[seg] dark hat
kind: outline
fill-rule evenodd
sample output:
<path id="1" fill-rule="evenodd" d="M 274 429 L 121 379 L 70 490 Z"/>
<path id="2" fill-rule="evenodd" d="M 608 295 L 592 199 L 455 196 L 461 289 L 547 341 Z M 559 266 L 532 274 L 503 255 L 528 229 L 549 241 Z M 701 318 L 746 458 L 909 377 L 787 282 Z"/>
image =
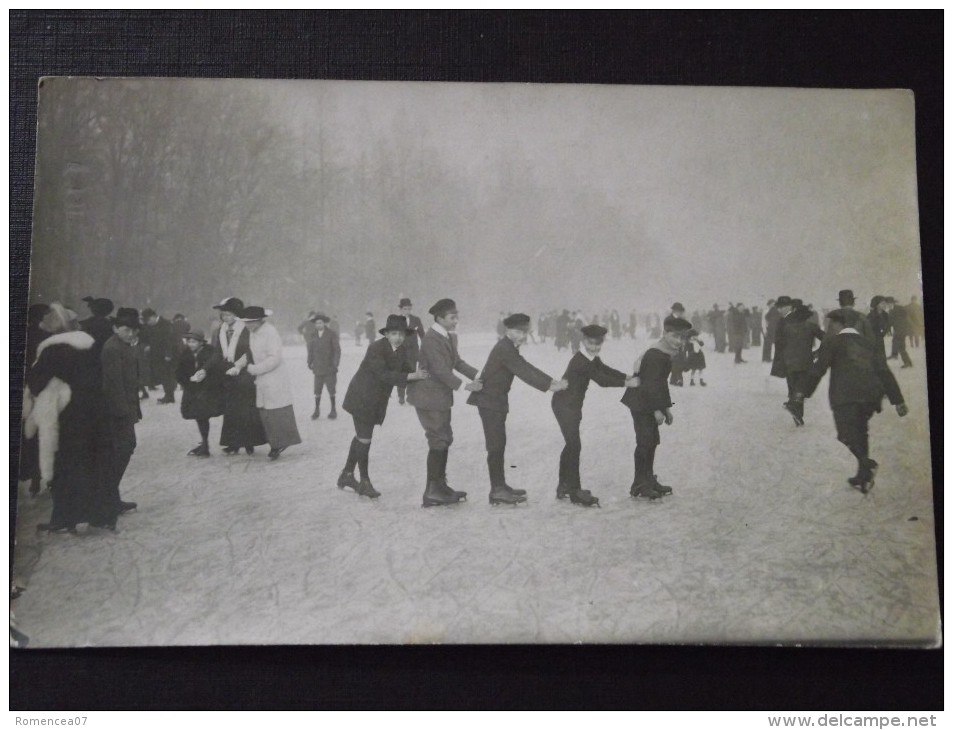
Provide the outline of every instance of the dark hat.
<path id="1" fill-rule="evenodd" d="M 885 302 L 889 304 L 895 304 L 896 301 L 894 297 L 890 296 L 886 296 L 884 299 Z"/>
<path id="2" fill-rule="evenodd" d="M 416 331 L 408 326 L 407 318 L 402 315 L 392 314 L 388 316 L 385 326 L 378 331 L 382 336 L 389 331 L 402 330 L 408 335 Z"/>
<path id="3" fill-rule="evenodd" d="M 28 308 L 28 322 L 33 323 L 39 323 L 50 309 L 49 305 L 44 303 L 35 303 Z"/>
<path id="4" fill-rule="evenodd" d="M 870 309 L 874 309 L 881 303 L 885 301 L 885 297 L 879 295 L 875 295 L 870 302 Z"/>
<path id="5" fill-rule="evenodd" d="M 791 305 L 795 307 L 800 307 L 804 304 L 802 299 L 798 298 L 795 298 L 791 299 Z"/>
<path id="6" fill-rule="evenodd" d="M 217 309 L 223 312 L 227 312 L 235 315 L 240 316 L 244 309 L 244 304 L 241 299 L 234 297 L 229 297 L 224 299 L 216 305 L 213 305 L 212 309 Z"/>
<path id="7" fill-rule="evenodd" d="M 678 302 L 674 302 L 670 308 L 671 310 L 684 312 L 685 308 L 682 303 Z"/>
<path id="8" fill-rule="evenodd" d="M 203 342 L 206 341 L 204 332 L 200 329 L 195 329 L 182 335 L 182 339 L 192 339 L 199 340 Z"/>
<path id="9" fill-rule="evenodd" d="M 503 320 L 503 325 L 509 329 L 521 329 L 528 330 L 530 325 L 531 318 L 527 315 L 522 313 L 515 313 L 510 315 Z"/>
<path id="10" fill-rule="evenodd" d="M 667 317 L 664 322 L 663 328 L 665 332 L 674 332 L 687 337 L 696 335 L 697 333 L 692 327 L 691 323 L 685 319 L 673 317 Z"/>
<path id="11" fill-rule="evenodd" d="M 178 321 L 185 320 L 185 315 L 181 313 L 176 313 L 173 317 L 173 321 Z"/>
<path id="12" fill-rule="evenodd" d="M 89 308 L 93 314 L 99 317 L 105 317 L 112 313 L 114 306 L 112 300 L 105 298 L 95 298 L 88 302 Z"/>
<path id="13" fill-rule="evenodd" d="M 82 299 L 82 301 L 87 303 L 90 304 L 94 301 L 95 301 L 95 297 L 91 296 L 87 296 Z"/>
<path id="14" fill-rule="evenodd" d="M 409 298 L 403 297 L 405 298 L 401 298 L 399 303 L 399 307 L 402 308 L 406 306 L 413 306 L 411 301 Z"/>
<path id="15" fill-rule="evenodd" d="M 457 306 L 453 299 L 443 298 L 438 301 L 428 310 L 431 315 L 435 317 L 442 317 L 449 313 L 457 311 Z"/>
<path id="16" fill-rule="evenodd" d="M 601 326 L 593 324 L 591 324 L 584 327 L 580 330 L 584 337 L 592 339 L 601 340 L 604 338 L 608 331 L 607 329 Z"/>
<path id="17" fill-rule="evenodd" d="M 774 305 L 779 308 L 787 306 L 793 306 L 793 300 L 788 295 L 782 295 L 778 297 Z"/>
<path id="18" fill-rule="evenodd" d="M 312 312 L 309 318 L 312 321 L 322 320 L 326 324 L 330 322 L 330 317 L 322 313 L 318 312 Z"/>
<path id="19" fill-rule="evenodd" d="M 111 320 L 114 327 L 125 326 L 136 330 L 140 329 L 141 325 L 138 311 L 133 308 L 120 307 L 115 315 Z"/>
<path id="20" fill-rule="evenodd" d="M 855 304 L 855 298 L 852 290 L 846 289 L 838 291 L 838 301 L 841 306 L 850 305 Z"/>
<path id="21" fill-rule="evenodd" d="M 157 316 L 157 312 L 151 308 L 147 308 L 142 311 L 142 318 L 145 320 L 153 316 Z"/>
<path id="22" fill-rule="evenodd" d="M 848 325 L 848 312 L 843 309 L 837 309 L 827 313 L 827 319 L 831 321 L 840 323 L 842 325 Z"/>
<path id="23" fill-rule="evenodd" d="M 272 316 L 273 312 L 272 311 L 259 306 L 248 306 L 243 309 L 239 317 L 242 321 L 257 321 Z"/>

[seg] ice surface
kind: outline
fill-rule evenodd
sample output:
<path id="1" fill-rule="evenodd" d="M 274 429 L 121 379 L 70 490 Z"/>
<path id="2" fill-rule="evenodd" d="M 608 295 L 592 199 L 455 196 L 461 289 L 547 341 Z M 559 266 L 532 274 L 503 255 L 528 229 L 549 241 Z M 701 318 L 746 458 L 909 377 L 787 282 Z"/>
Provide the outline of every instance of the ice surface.
<path id="1" fill-rule="evenodd" d="M 348 415 L 328 422 L 326 394 L 321 419 L 312 423 L 311 377 L 301 346 L 284 350 L 303 442 L 272 463 L 261 447 L 255 456 L 186 457 L 198 440 L 197 428 L 173 407 L 146 401 L 136 449 L 121 489 L 140 509 L 121 518 L 117 534 L 81 527 L 79 535 L 37 535 L 34 525 L 49 518 L 49 492 L 32 501 L 21 483 L 14 579 L 27 590 L 14 603 L 17 626 L 34 646 L 339 643 L 675 642 L 936 644 L 939 640 L 939 616 L 923 349 L 911 350 L 914 368 L 895 371 L 912 413 L 901 420 L 889 406 L 871 421 L 871 453 L 881 464 L 875 489 L 866 497 L 846 484 L 856 462 L 836 439 L 824 382 L 806 406 L 807 424 L 799 429 L 781 406 L 787 390 L 751 348 L 744 366 L 708 349 L 707 388 L 673 388 L 675 423 L 663 429 L 655 470 L 676 492 L 659 503 L 631 500 L 634 436 L 620 390 L 590 387 L 583 418 L 582 484 L 601 499 L 602 509 L 585 509 L 554 498 L 561 439 L 547 396 L 517 381 L 511 394 L 506 461 L 509 484 L 529 490 L 527 505 L 490 507 L 480 417 L 459 392 L 453 412 L 455 439 L 447 468 L 450 485 L 469 492 L 469 502 L 447 508 L 421 509 L 427 447 L 413 408 L 391 401 L 385 425 L 375 431 L 370 463 L 372 480 L 383 496 L 375 502 L 335 487 L 354 430 Z M 558 378 L 570 357 L 550 343 L 525 346 L 525 357 Z M 625 371 L 648 342 L 644 338 L 606 342 L 602 359 Z M 495 337 L 461 332 L 461 356 L 480 369 Z M 339 380 L 339 403 L 365 350 L 345 338 Z M 212 442 L 217 444 L 220 418 L 212 425 Z"/>

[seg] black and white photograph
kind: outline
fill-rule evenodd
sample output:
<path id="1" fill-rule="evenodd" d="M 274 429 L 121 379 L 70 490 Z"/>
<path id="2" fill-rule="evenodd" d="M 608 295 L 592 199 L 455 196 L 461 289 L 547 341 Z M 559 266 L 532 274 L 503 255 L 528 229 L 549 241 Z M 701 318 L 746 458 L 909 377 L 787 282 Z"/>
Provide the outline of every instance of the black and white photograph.
<path id="1" fill-rule="evenodd" d="M 941 637 L 926 366 L 927 342 L 919 229 L 914 95 L 903 90 L 49 76 L 40 80 L 27 341 L 18 473 L 11 632 L 15 645 L 29 648 L 313 644 L 653 644 L 938 647 Z"/>

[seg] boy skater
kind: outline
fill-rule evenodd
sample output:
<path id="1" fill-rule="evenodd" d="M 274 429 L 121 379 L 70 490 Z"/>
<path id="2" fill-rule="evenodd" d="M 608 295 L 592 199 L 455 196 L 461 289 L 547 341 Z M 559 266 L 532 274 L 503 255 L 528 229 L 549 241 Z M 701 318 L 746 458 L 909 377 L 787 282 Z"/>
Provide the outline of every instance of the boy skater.
<path id="1" fill-rule="evenodd" d="M 830 323 L 829 336 L 821 346 L 817 359 L 803 383 L 803 393 L 797 393 L 795 397 L 800 401 L 812 395 L 824 373 L 830 368 L 829 400 L 833 413 L 838 439 L 847 446 L 858 462 L 858 473 L 847 481 L 866 495 L 873 486 L 878 463 L 869 457 L 868 423 L 873 414 L 881 410 L 882 397 L 886 395 L 900 417 L 909 413 L 898 385 L 881 353 L 877 351 L 878 345 L 849 324 L 856 320 L 852 313 L 842 309 L 829 313 L 828 318 Z"/>
<path id="2" fill-rule="evenodd" d="M 593 324 L 582 328 L 582 349 L 573 355 L 562 379 L 568 382 L 568 389 L 553 393 L 552 408 L 565 440 L 565 446 L 560 456 L 558 485 L 556 491 L 557 500 L 568 496 L 572 503 L 588 507 L 599 505 L 599 500 L 588 491 L 581 488 L 580 469 L 581 438 L 579 433 L 583 404 L 590 379 L 602 387 L 636 387 L 639 382 L 637 378 L 627 379 L 624 373 L 613 369 L 602 362 L 599 356 L 607 331 L 605 327 Z"/>
<path id="3" fill-rule="evenodd" d="M 471 393 L 467 402 L 478 407 L 484 430 L 491 489 L 489 496 L 490 504 L 517 504 L 526 501 L 525 490 L 511 488 L 505 483 L 504 462 L 506 439 L 505 423 L 508 411 L 508 394 L 515 376 L 538 390 L 555 392 L 568 388 L 566 380 L 555 380 L 530 364 L 520 355 L 518 349 L 527 339 L 530 321 L 528 314 L 516 313 L 503 319 L 504 334 L 491 351 L 479 379 L 482 383 L 482 389 Z"/>
<path id="4" fill-rule="evenodd" d="M 454 369 L 473 381 L 463 387 L 469 392 L 479 391 L 483 385 L 476 378 L 478 370 L 460 359 L 455 331 L 458 323 L 458 310 L 452 299 L 441 299 L 428 310 L 434 318 L 434 324 L 423 337 L 418 356 L 419 367 L 428 373 L 429 379 L 409 383 L 406 396 L 415 409 L 428 441 L 427 472 L 426 485 L 422 505 L 426 507 L 454 504 L 466 497 L 466 492 L 450 489 L 447 483 L 446 470 L 449 448 L 453 441 L 451 422 L 451 411 L 454 390 L 458 390 L 464 382 L 453 373 Z"/>
<path id="5" fill-rule="evenodd" d="M 307 364 L 314 374 L 315 409 L 310 420 L 317 420 L 320 415 L 320 403 L 323 391 L 326 386 L 331 402 L 331 410 L 327 417 L 332 420 L 337 418 L 336 405 L 336 382 L 341 353 L 338 334 L 328 326 L 331 318 L 322 313 L 313 313 L 311 320 L 315 328 L 308 342 L 307 352 L 308 356 Z"/>
<path id="6" fill-rule="evenodd" d="M 627 388 L 621 402 L 628 406 L 632 415 L 636 438 L 634 457 L 635 475 L 630 491 L 632 497 L 654 499 L 673 493 L 671 487 L 660 484 L 654 472 L 654 460 L 656 448 L 660 444 L 659 427 L 663 422 L 670 426 L 674 421 L 670 409 L 672 404 L 667 381 L 672 365 L 672 360 L 688 338 L 697 335 L 687 320 L 676 318 L 666 318 L 662 337 L 644 353 L 636 364 L 635 373 L 640 382 L 640 386 Z"/>
<path id="7" fill-rule="evenodd" d="M 187 348 L 179 357 L 176 370 L 176 379 L 183 389 L 181 412 L 184 419 L 196 421 L 200 433 L 201 441 L 199 445 L 188 452 L 189 456 L 210 457 L 209 443 L 210 419 L 223 415 L 224 406 L 223 385 L 221 378 L 221 357 L 216 349 L 206 343 L 204 333 L 200 330 L 194 330 L 183 335 L 183 339 Z"/>
<path id="8" fill-rule="evenodd" d="M 350 487 L 359 494 L 373 499 L 381 496 L 369 479 L 369 454 L 374 426 L 383 423 L 392 389 L 395 385 L 428 378 L 427 372 L 419 370 L 415 371 L 407 361 L 403 345 L 405 338 L 413 332 L 402 315 L 389 315 L 385 327 L 379 331 L 385 338 L 370 342 L 361 365 L 349 384 L 342 408 L 353 416 L 355 436 L 352 440 L 346 464 L 337 481 L 338 488 Z M 359 466 L 361 477 L 360 483 L 354 477 L 354 467 Z"/>

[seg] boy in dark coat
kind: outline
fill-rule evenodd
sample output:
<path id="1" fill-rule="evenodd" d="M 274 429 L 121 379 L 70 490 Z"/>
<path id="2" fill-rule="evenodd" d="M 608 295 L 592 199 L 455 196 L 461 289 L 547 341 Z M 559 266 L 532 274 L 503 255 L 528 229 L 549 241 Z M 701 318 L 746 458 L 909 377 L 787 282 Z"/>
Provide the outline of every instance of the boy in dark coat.
<path id="1" fill-rule="evenodd" d="M 315 420 L 320 417 L 320 403 L 323 391 L 326 386 L 331 402 L 331 408 L 328 418 L 332 420 L 337 418 L 336 405 L 336 382 L 341 353 L 338 334 L 328 326 L 330 318 L 322 313 L 313 313 L 314 328 L 307 346 L 307 364 L 314 374 L 314 386 L 315 408 L 310 419 Z"/>
<path id="2" fill-rule="evenodd" d="M 660 443 L 659 424 L 673 424 L 673 417 L 670 410 L 672 403 L 667 380 L 671 370 L 672 359 L 683 346 L 686 339 L 696 334 L 689 322 L 683 319 L 673 318 L 666 320 L 662 337 L 644 353 L 636 364 L 634 376 L 639 378 L 639 386 L 627 388 L 621 402 L 628 406 L 632 415 L 636 438 L 634 457 L 635 474 L 630 491 L 632 497 L 654 499 L 673 493 L 671 487 L 660 484 L 654 472 L 654 460 L 657 447 Z"/>
<path id="3" fill-rule="evenodd" d="M 408 362 L 403 346 L 405 338 L 412 333 L 405 318 L 399 315 L 389 315 L 385 327 L 378 332 L 386 337 L 370 343 L 360 366 L 350 383 L 342 405 L 343 409 L 352 415 L 356 434 L 351 443 L 346 464 L 337 481 L 338 488 L 351 487 L 357 494 L 376 499 L 380 494 L 373 486 L 369 478 L 369 454 L 374 426 L 382 424 L 386 414 L 387 404 L 394 386 L 412 381 L 426 379 L 427 373 L 421 370 L 416 370 Z M 361 476 L 360 483 L 354 477 L 354 466 L 359 467 Z"/>
<path id="4" fill-rule="evenodd" d="M 582 348 L 572 356 L 562 379 L 568 383 L 567 389 L 553 393 L 552 408 L 566 443 L 560 456 L 558 485 L 556 491 L 557 500 L 568 496 L 572 503 L 584 506 L 598 506 L 599 499 L 581 487 L 580 468 L 581 440 L 579 430 L 582 417 L 582 408 L 589 382 L 593 381 L 602 387 L 633 387 L 639 384 L 637 378 L 626 379 L 625 374 L 604 364 L 599 356 L 608 329 L 597 325 L 589 325 L 581 329 L 583 337 Z"/>
<path id="5" fill-rule="evenodd" d="M 428 310 L 434 317 L 434 324 L 423 337 L 419 353 L 419 365 L 430 377 L 408 385 L 408 399 L 415 408 L 419 420 L 424 430 L 429 448 L 427 460 L 427 480 L 422 502 L 424 507 L 454 504 L 466 497 L 466 492 L 450 489 L 446 479 L 446 469 L 449 448 L 453 441 L 451 422 L 451 410 L 453 403 L 453 391 L 458 390 L 464 382 L 453 373 L 457 371 L 473 381 L 463 387 L 468 391 L 479 391 L 483 385 L 475 379 L 478 371 L 459 357 L 456 329 L 458 322 L 458 310 L 452 299 L 441 299 Z"/>
<path id="6" fill-rule="evenodd" d="M 842 310 L 836 310 L 828 315 L 831 332 L 819 350 L 817 359 L 803 383 L 803 393 L 796 394 L 799 399 L 811 396 L 825 373 L 830 369 L 829 397 L 839 441 L 845 444 L 858 461 L 858 473 L 847 481 L 866 495 L 874 485 L 874 479 L 878 465 L 869 455 L 868 423 L 873 414 L 881 410 L 882 399 L 885 394 L 901 418 L 908 413 L 899 386 L 881 354 L 877 352 L 877 345 L 848 324 L 854 318 Z"/>
<path id="7" fill-rule="evenodd" d="M 425 330 L 422 322 L 420 318 L 413 314 L 413 304 L 409 298 L 404 297 L 399 300 L 399 313 L 407 319 L 410 329 L 414 330 L 413 334 L 409 335 L 405 341 L 404 345 L 410 364 L 416 366 L 421 342 L 425 334 Z M 405 402 L 406 396 L 406 386 L 397 386 L 398 401 L 402 406 Z"/>
<path id="8" fill-rule="evenodd" d="M 221 416 L 224 408 L 223 385 L 221 379 L 221 357 L 216 349 L 206 343 L 204 332 L 200 330 L 194 330 L 183 335 L 186 349 L 180 355 L 176 370 L 176 379 L 183 389 L 181 408 L 182 417 L 187 420 L 196 420 L 201 439 L 200 444 L 188 452 L 188 455 L 208 457 L 210 454 L 208 442 L 211 418 Z"/>
<path id="9" fill-rule="evenodd" d="M 569 386 L 565 380 L 555 380 L 530 364 L 520 355 L 518 348 L 527 340 L 530 322 L 530 316 L 516 312 L 502 321 L 506 332 L 491 351 L 479 379 L 482 383 L 482 389 L 470 394 L 467 403 L 478 407 L 484 431 L 491 488 L 489 499 L 491 504 L 515 504 L 527 501 L 525 490 L 512 488 L 505 483 L 504 463 L 506 440 L 505 424 L 508 411 L 508 396 L 514 377 L 518 377 L 531 386 L 543 392 L 564 390 Z"/>

